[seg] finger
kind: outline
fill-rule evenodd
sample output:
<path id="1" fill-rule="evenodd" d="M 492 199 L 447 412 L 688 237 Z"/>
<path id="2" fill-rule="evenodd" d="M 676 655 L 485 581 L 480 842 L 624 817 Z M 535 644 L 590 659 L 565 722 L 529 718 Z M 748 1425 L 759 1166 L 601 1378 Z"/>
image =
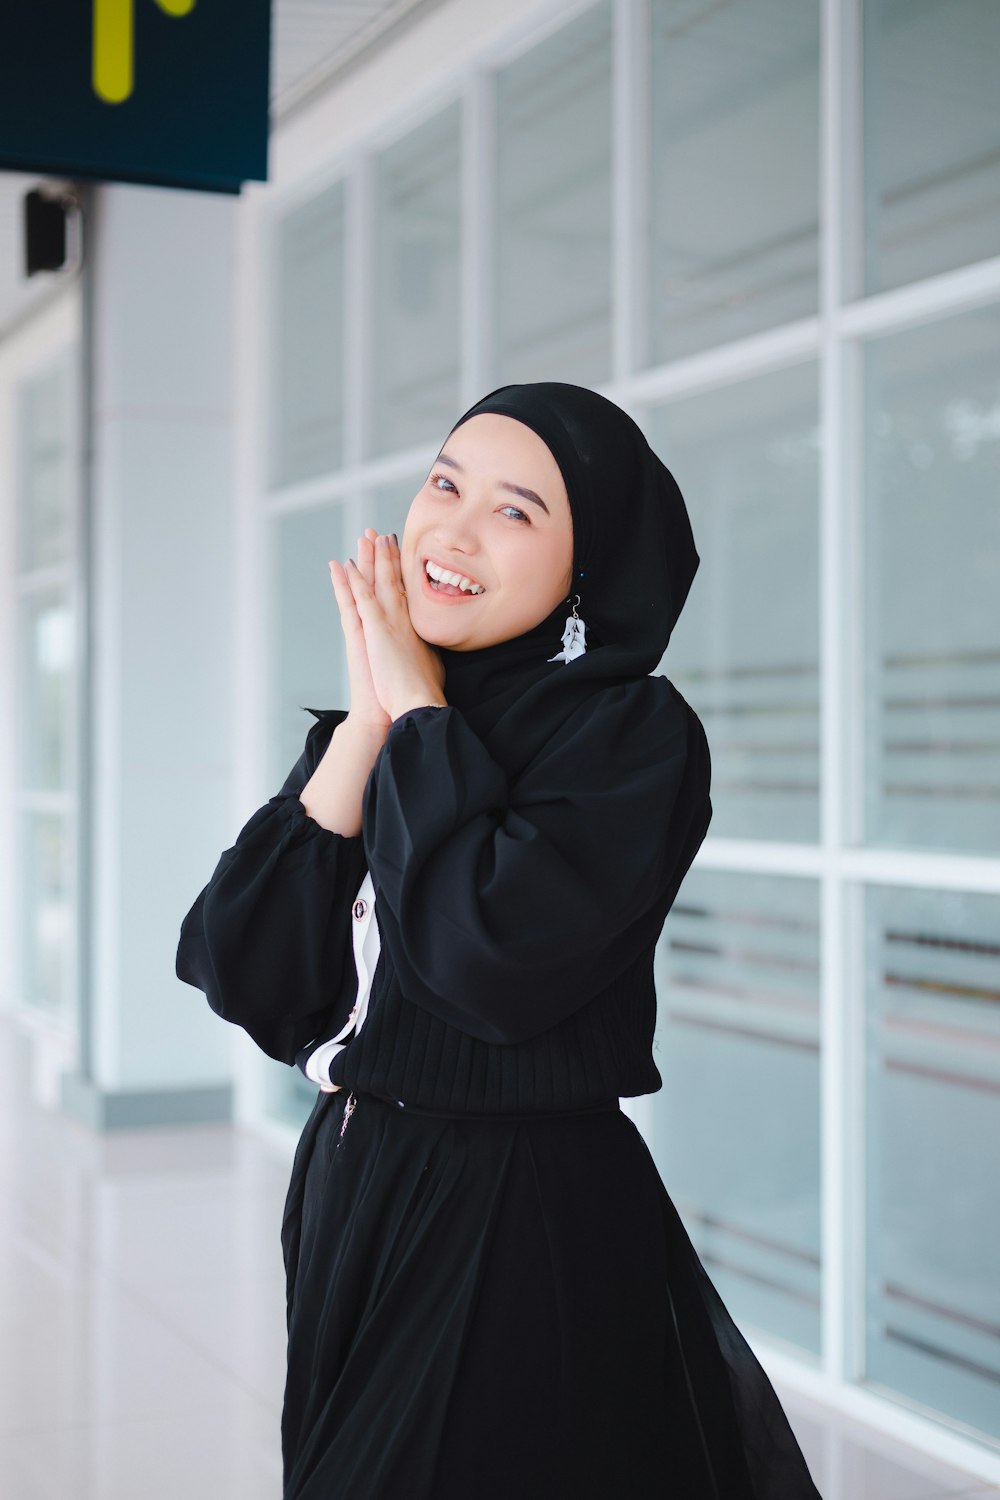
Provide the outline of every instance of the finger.
<path id="1" fill-rule="evenodd" d="M 366 534 L 369 538 L 371 543 L 371 553 L 372 563 L 371 572 L 368 580 L 374 589 L 375 582 L 375 564 L 377 553 L 377 549 L 379 534 L 374 528 L 366 528 Z"/>
<path id="2" fill-rule="evenodd" d="M 365 534 L 358 538 L 357 557 L 357 566 L 370 586 L 374 587 L 375 563 L 374 541 L 377 535 L 372 528 L 366 528 Z"/>
<path id="3" fill-rule="evenodd" d="M 389 555 L 392 562 L 395 581 L 404 605 L 408 605 L 408 600 L 404 595 L 405 585 L 401 562 L 401 553 L 396 535 L 392 534 L 389 539 Z"/>
<path id="4" fill-rule="evenodd" d="M 354 631 L 362 631 L 362 624 L 348 576 L 343 566 L 339 561 L 334 560 L 329 563 L 330 575 L 340 612 L 342 626 L 346 635 L 350 635 Z"/>
<path id="5" fill-rule="evenodd" d="M 369 584 L 354 559 L 349 559 L 345 571 L 362 624 L 366 629 L 377 628 L 379 621 L 385 621 L 385 612 L 373 584 Z"/>
<path id="6" fill-rule="evenodd" d="M 354 559 L 349 559 L 344 571 L 359 614 L 364 619 L 366 609 L 370 606 L 372 602 L 377 602 L 377 597 L 358 567 Z"/>
<path id="7" fill-rule="evenodd" d="M 396 591 L 402 608 L 405 612 L 408 620 L 410 603 L 407 593 L 407 587 L 402 567 L 402 558 L 398 540 L 394 533 L 389 540 L 389 555 L 392 563 L 393 573 L 393 585 Z"/>
<path id="8" fill-rule="evenodd" d="M 339 602 L 353 603 L 353 593 L 350 587 L 350 580 L 346 565 L 334 559 L 330 561 L 328 565 L 333 586 Z"/>
<path id="9" fill-rule="evenodd" d="M 360 580 L 359 588 L 364 586 L 364 581 L 352 561 L 348 567 L 334 560 L 330 565 L 331 578 L 339 604 L 350 615 L 357 616 L 357 598 L 352 583 L 353 579 Z"/>
<path id="10" fill-rule="evenodd" d="M 375 546 L 375 593 L 386 612 L 397 612 L 402 602 L 389 551 L 388 537 L 380 535 Z"/>
<path id="11" fill-rule="evenodd" d="M 344 567 L 338 560 L 330 560 L 328 566 L 332 584 L 337 601 L 342 611 L 354 609 L 354 599 Z"/>

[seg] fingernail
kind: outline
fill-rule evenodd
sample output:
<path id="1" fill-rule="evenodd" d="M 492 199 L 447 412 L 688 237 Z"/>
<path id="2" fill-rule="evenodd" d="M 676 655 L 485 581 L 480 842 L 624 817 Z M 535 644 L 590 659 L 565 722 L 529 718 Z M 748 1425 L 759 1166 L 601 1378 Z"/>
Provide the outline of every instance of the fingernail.
<path id="1" fill-rule="evenodd" d="M 388 538 L 386 535 L 380 534 L 377 539 L 380 546 L 387 547 L 388 543 Z"/>
<path id="2" fill-rule="evenodd" d="M 392 540 L 394 544 L 398 547 L 398 538 L 396 533 L 392 533 Z"/>
<path id="3" fill-rule="evenodd" d="M 356 566 L 353 558 L 348 558 L 347 563 L 347 567 L 351 568 L 355 568 Z"/>

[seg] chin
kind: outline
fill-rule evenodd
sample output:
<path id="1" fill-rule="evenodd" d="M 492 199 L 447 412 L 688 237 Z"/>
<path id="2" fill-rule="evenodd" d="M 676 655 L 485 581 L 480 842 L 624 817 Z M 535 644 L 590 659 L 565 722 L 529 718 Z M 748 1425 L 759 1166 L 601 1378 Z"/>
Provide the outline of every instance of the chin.
<path id="1" fill-rule="evenodd" d="M 429 645 L 454 649 L 462 649 L 462 645 L 455 642 L 456 631 L 448 629 L 448 622 L 444 621 L 432 614 L 428 617 L 422 612 L 418 616 L 416 611 L 411 610 L 410 615 L 412 625 L 418 636 Z"/>
<path id="2" fill-rule="evenodd" d="M 476 649 L 486 643 L 479 641 L 469 641 L 467 637 L 454 638 L 443 632 L 439 631 L 422 637 L 429 645 L 458 652 Z"/>

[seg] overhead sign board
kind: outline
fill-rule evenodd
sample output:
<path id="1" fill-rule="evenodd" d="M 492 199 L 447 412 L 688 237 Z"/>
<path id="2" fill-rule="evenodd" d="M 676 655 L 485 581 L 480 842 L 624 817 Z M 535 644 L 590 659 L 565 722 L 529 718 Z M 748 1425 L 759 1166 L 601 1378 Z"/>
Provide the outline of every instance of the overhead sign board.
<path id="1" fill-rule="evenodd" d="M 236 192 L 244 180 L 267 180 L 270 0 L 4 0 L 0 28 L 0 168 L 74 178 L 87 178 Z"/>

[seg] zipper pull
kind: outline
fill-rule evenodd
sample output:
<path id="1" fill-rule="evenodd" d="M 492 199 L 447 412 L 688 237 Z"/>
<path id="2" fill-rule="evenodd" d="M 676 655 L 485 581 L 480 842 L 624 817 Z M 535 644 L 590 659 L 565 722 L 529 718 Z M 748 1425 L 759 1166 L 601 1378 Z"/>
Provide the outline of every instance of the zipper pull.
<path id="1" fill-rule="evenodd" d="M 349 1120 L 356 1106 L 357 1101 L 356 1096 L 352 1090 L 346 1102 L 338 1138 L 338 1141 L 343 1138 Z"/>

